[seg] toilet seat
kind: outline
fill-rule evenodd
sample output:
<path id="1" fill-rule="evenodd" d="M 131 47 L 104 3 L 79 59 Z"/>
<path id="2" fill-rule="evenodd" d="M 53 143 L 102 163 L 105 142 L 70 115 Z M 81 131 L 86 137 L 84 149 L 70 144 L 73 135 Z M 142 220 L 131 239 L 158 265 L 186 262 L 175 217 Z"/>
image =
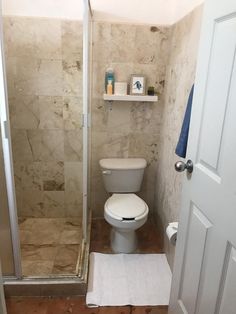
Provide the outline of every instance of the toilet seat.
<path id="1" fill-rule="evenodd" d="M 117 194 L 115 193 L 106 201 L 105 206 L 105 210 L 108 215 L 115 219 L 120 220 L 128 221 L 131 220 L 140 220 L 144 218 L 148 213 L 148 207 L 146 203 L 139 197 L 135 194 L 131 193 L 125 194 Z"/>

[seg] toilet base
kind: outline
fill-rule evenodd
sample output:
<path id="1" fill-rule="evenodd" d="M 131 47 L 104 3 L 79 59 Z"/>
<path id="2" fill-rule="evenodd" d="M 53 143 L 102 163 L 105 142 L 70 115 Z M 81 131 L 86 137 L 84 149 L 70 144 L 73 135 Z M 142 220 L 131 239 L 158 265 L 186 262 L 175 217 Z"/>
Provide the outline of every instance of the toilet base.
<path id="1" fill-rule="evenodd" d="M 135 230 L 131 230 L 115 228 L 112 228 L 111 233 L 111 247 L 114 253 L 130 253 L 134 252 L 137 248 L 137 239 Z"/>

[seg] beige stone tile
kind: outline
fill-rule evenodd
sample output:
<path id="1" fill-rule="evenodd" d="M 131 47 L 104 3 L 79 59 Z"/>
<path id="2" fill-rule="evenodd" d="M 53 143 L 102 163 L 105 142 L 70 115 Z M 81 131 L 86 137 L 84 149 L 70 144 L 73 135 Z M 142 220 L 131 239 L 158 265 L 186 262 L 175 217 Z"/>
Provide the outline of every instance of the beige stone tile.
<path id="1" fill-rule="evenodd" d="M 91 122 L 92 128 L 93 130 L 97 130 L 101 131 L 106 132 L 108 123 L 109 112 L 110 110 L 108 105 L 104 100 L 97 98 L 93 98 L 92 105 L 92 113 L 91 118 L 92 124 Z"/>
<path id="2" fill-rule="evenodd" d="M 10 118 L 11 122 L 11 127 L 17 129 L 37 129 L 39 126 L 40 117 L 39 114 L 39 98 L 36 96 L 26 96 L 18 95 L 17 97 L 13 97 L 9 99 Z"/>
<path id="3" fill-rule="evenodd" d="M 35 153 L 32 146 L 31 140 L 29 134 L 26 130 L 20 130 L 12 129 L 11 136 L 12 142 L 12 146 L 13 158 L 15 162 L 26 161 L 31 161 L 35 160 Z"/>
<path id="4" fill-rule="evenodd" d="M 43 162 L 42 167 L 42 171 L 43 187 L 44 191 L 64 191 L 64 163 L 62 162 Z"/>
<path id="5" fill-rule="evenodd" d="M 93 98 L 100 99 L 102 99 L 102 96 L 105 92 L 105 75 L 106 69 L 110 67 L 111 65 L 111 63 L 93 62 L 92 73 L 92 92 Z"/>
<path id="6" fill-rule="evenodd" d="M 21 244 L 34 245 L 47 245 L 54 244 L 58 243 L 64 224 L 65 219 L 41 218 L 31 218 L 33 219 L 28 219 L 23 223 L 20 226 L 20 234 Z"/>
<path id="7" fill-rule="evenodd" d="M 90 204 L 93 214 L 94 217 L 104 217 L 104 206 L 106 201 L 109 197 L 109 194 L 105 191 L 104 184 L 102 180 L 102 176 L 103 175 L 99 174 L 96 176 L 92 177 L 91 184 L 91 194 L 90 198 L 91 206 Z"/>
<path id="8" fill-rule="evenodd" d="M 135 133 L 131 133 L 129 139 L 129 157 L 136 157 L 138 156 L 146 159 L 149 165 L 150 164 L 156 162 L 158 157 L 160 136 L 159 134 L 155 134 Z"/>
<path id="9" fill-rule="evenodd" d="M 92 119 L 92 128 L 98 131 L 105 131 L 111 133 L 123 133 L 128 134 L 130 130 L 130 118 L 131 104 L 124 102 L 114 102 L 112 105 L 112 110 L 110 110 L 107 103 L 102 100 L 96 99 L 93 104 Z"/>
<path id="10" fill-rule="evenodd" d="M 130 113 L 130 128 L 131 132 L 144 132 L 148 134 L 156 133 L 157 130 L 160 130 L 162 121 L 161 119 L 162 117 L 162 107 L 160 102 L 147 104 L 146 103 L 134 102 L 136 103 L 132 103 Z"/>
<path id="11" fill-rule="evenodd" d="M 81 97 L 83 92 L 83 81 L 82 62 L 82 58 L 81 60 L 77 59 L 65 59 L 67 60 L 62 60 L 63 76 L 63 90 L 64 96 L 77 96 Z"/>
<path id="12" fill-rule="evenodd" d="M 67 219 L 63 218 L 27 218 L 21 223 L 20 228 L 22 230 L 40 230 L 44 225 L 45 227 L 45 229 L 55 228 L 61 231 L 66 223 Z"/>
<path id="13" fill-rule="evenodd" d="M 17 161 L 13 163 L 14 178 L 15 182 L 15 187 L 17 190 L 21 190 L 22 188 L 22 175 L 25 170 L 25 163 L 22 161 Z M 13 157 L 14 159 L 14 156 Z"/>
<path id="14" fill-rule="evenodd" d="M 76 266 L 79 254 L 80 246 L 77 244 L 73 245 L 63 245 L 59 246 L 55 260 L 52 272 L 54 274 L 73 273 L 77 272 L 76 271 Z"/>
<path id="15" fill-rule="evenodd" d="M 41 143 L 40 160 L 47 161 L 63 161 L 64 159 L 64 134 L 63 130 L 42 130 L 41 133 Z"/>
<path id="16" fill-rule="evenodd" d="M 105 63 L 110 61 L 110 57 L 111 37 L 111 24 L 109 23 L 96 22 L 94 23 L 93 24 L 93 61 L 96 62 L 105 62 Z"/>
<path id="17" fill-rule="evenodd" d="M 5 17 L 4 22 L 4 41 L 6 48 L 7 54 L 8 56 L 25 57 L 52 58 L 57 58 L 61 56 L 61 29 L 60 20 L 56 19 L 35 18 L 23 17 L 15 17 Z"/>
<path id="18" fill-rule="evenodd" d="M 23 210 L 23 196 L 22 189 L 16 188 L 16 203 L 17 213 L 18 217 L 22 215 L 21 214 Z"/>
<path id="19" fill-rule="evenodd" d="M 41 162 L 33 162 L 31 163 L 26 163 L 24 164 L 24 168 L 22 169 L 21 178 L 22 183 L 21 185 L 23 190 L 28 191 L 42 191 L 42 166 Z"/>
<path id="20" fill-rule="evenodd" d="M 83 187 L 83 163 L 81 162 L 65 162 L 65 190 L 68 191 L 76 191 L 76 193 L 82 193 Z"/>
<path id="21" fill-rule="evenodd" d="M 22 207 L 20 213 L 21 216 L 26 217 L 45 217 L 45 210 L 43 200 L 43 193 L 42 191 L 32 190 L 25 190 L 27 191 L 22 190 Z"/>
<path id="22" fill-rule="evenodd" d="M 125 24 L 112 24 L 111 27 L 111 31 L 110 52 L 110 60 L 113 62 L 132 62 L 134 58 L 135 45 L 136 27 L 135 25 Z"/>
<path id="23" fill-rule="evenodd" d="M 63 111 L 64 129 L 67 130 L 82 129 L 82 119 L 83 103 L 83 99 L 80 97 L 76 97 L 70 96 L 72 97 L 67 96 L 69 97 L 64 97 L 63 102 Z"/>
<path id="24" fill-rule="evenodd" d="M 18 94 L 27 95 L 39 95 L 52 96 L 56 95 L 59 96 L 63 95 L 62 76 L 62 64 L 61 60 L 47 59 L 21 58 L 17 57 L 17 63 L 16 76 L 14 84 L 15 86 L 15 90 Z"/>
<path id="25" fill-rule="evenodd" d="M 83 26 L 81 22 L 79 21 L 63 20 L 65 21 L 61 21 L 62 37 L 62 52 L 63 58 L 76 58 L 80 60 L 82 60 L 83 50 Z"/>
<path id="26" fill-rule="evenodd" d="M 64 154 L 65 152 L 64 159 L 66 161 L 82 161 L 83 156 L 83 147 L 82 130 L 78 129 L 77 130 L 73 130 L 67 131 L 64 132 Z"/>
<path id="27" fill-rule="evenodd" d="M 6 53 L 5 55 L 6 74 L 7 84 L 8 97 L 12 97 L 11 98 L 15 97 L 16 93 L 16 86 L 15 86 L 17 74 L 17 58 L 13 57 L 9 57 Z"/>
<path id="28" fill-rule="evenodd" d="M 40 121 L 39 128 L 42 129 L 51 129 L 49 130 L 58 129 L 64 129 L 63 112 L 63 98 L 61 97 L 54 97 L 40 96 L 39 99 L 40 117 Z"/>
<path id="29" fill-rule="evenodd" d="M 56 253 L 57 253 L 57 246 L 55 245 L 22 245 L 21 248 L 21 256 L 23 261 L 54 261 Z"/>
<path id="30" fill-rule="evenodd" d="M 165 53 L 164 55 L 165 57 L 169 42 L 168 40 L 169 36 L 169 28 L 162 27 L 158 27 L 154 28 L 150 26 L 139 25 L 141 26 L 136 26 L 135 42 L 134 59 L 137 63 L 146 64 L 153 64 L 157 63 L 160 58 L 163 58 L 163 52 Z"/>
<path id="31" fill-rule="evenodd" d="M 12 135 L 13 155 L 17 161 L 64 161 L 64 134 L 62 130 L 13 130 Z"/>
<path id="32" fill-rule="evenodd" d="M 93 169 L 99 169 L 99 160 L 103 158 L 116 157 L 128 157 L 129 155 L 129 135 L 128 135 L 121 133 L 113 133 L 101 132 L 92 130 L 92 143 L 91 157 L 92 159 L 91 164 Z"/>
<path id="33" fill-rule="evenodd" d="M 53 265 L 53 261 L 32 261 L 22 260 L 22 270 L 23 276 L 40 276 L 47 275 L 52 273 Z"/>
<path id="34" fill-rule="evenodd" d="M 81 244 L 82 238 L 82 230 L 80 229 L 76 229 L 78 230 L 64 230 L 61 235 L 59 242 L 61 244 Z"/>
<path id="35" fill-rule="evenodd" d="M 137 73 L 135 68 L 134 65 L 134 60 L 136 59 L 133 59 L 132 62 L 116 62 L 111 63 L 111 67 L 113 68 L 115 75 L 115 80 L 119 82 L 127 82 L 128 84 L 130 83 L 131 75 L 132 74 Z"/>
<path id="36" fill-rule="evenodd" d="M 82 193 L 78 193 L 75 191 L 65 191 L 65 203 L 66 213 L 66 217 L 81 217 L 82 215 L 83 206 Z"/>
<path id="37" fill-rule="evenodd" d="M 61 217 L 65 217 L 65 202 L 64 191 L 45 191 L 44 194 L 44 206 L 46 214 L 46 217 L 53 217 L 57 218 Z"/>
<path id="38" fill-rule="evenodd" d="M 67 217 L 64 224 L 63 230 L 71 231 L 81 229 L 82 227 L 82 218 L 80 217 Z"/>

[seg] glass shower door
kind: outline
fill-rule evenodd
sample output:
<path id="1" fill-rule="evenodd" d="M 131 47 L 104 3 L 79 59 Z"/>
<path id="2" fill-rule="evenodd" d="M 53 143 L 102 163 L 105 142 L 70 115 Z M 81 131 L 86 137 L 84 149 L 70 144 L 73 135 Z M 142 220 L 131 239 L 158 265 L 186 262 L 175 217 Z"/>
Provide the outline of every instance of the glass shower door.
<path id="1" fill-rule="evenodd" d="M 7 127 L 7 137 L 11 138 L 13 157 L 11 159 L 11 151 L 10 142 L 8 154 L 3 158 L 9 162 L 8 168 L 14 171 L 15 183 L 12 175 L 12 186 L 7 186 L 11 200 L 11 204 L 14 204 L 16 190 L 16 204 L 14 211 L 8 206 L 12 224 L 11 226 L 15 268 L 15 274 L 21 279 L 21 263 L 23 271 L 23 277 L 32 278 L 74 277 L 78 275 L 78 258 L 81 254 L 82 245 L 87 236 L 88 154 L 88 112 L 89 90 L 83 91 L 84 84 L 88 84 L 89 76 L 85 81 L 84 70 L 89 69 L 89 57 L 86 67 L 83 63 L 83 40 L 88 40 L 84 33 L 82 21 L 59 18 L 25 16 L 4 15 L 4 36 L 7 86 L 11 128 L 2 119 L 2 131 Z M 88 1 L 84 1 L 85 11 L 88 10 Z M 8 108 L 7 103 L 5 108 L 8 116 Z M 18 229 L 20 229 L 21 238 L 19 238 Z M 82 98 L 86 95 L 86 101 Z"/>
<path id="2" fill-rule="evenodd" d="M 0 118 L 1 122 L 0 139 L 0 193 L 0 255 L 2 262 L 3 275 L 8 276 L 14 276 L 21 277 L 21 270 L 20 251 L 19 236 L 17 220 L 16 204 L 14 182 L 14 177 L 12 163 L 12 158 L 10 137 L 9 116 L 6 93 L 5 66 L 3 55 L 3 42 L 2 21 L 0 17 Z"/>

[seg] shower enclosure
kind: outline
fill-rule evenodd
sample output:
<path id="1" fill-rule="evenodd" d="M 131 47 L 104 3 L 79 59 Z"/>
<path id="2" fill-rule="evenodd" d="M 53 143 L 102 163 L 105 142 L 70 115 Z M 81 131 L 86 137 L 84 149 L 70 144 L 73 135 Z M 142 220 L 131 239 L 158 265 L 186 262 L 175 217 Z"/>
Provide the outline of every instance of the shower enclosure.
<path id="1" fill-rule="evenodd" d="M 6 282 L 17 281 L 57 280 L 56 279 L 84 281 L 87 271 L 88 248 L 90 225 L 88 194 L 89 150 L 90 75 L 91 11 L 89 1 L 83 0 L 83 21 L 48 16 L 10 15 L 3 10 L 1 26 L 0 94 L 1 134 L 0 169 L 1 173 L 0 184 L 0 250 L 3 272 Z"/>

